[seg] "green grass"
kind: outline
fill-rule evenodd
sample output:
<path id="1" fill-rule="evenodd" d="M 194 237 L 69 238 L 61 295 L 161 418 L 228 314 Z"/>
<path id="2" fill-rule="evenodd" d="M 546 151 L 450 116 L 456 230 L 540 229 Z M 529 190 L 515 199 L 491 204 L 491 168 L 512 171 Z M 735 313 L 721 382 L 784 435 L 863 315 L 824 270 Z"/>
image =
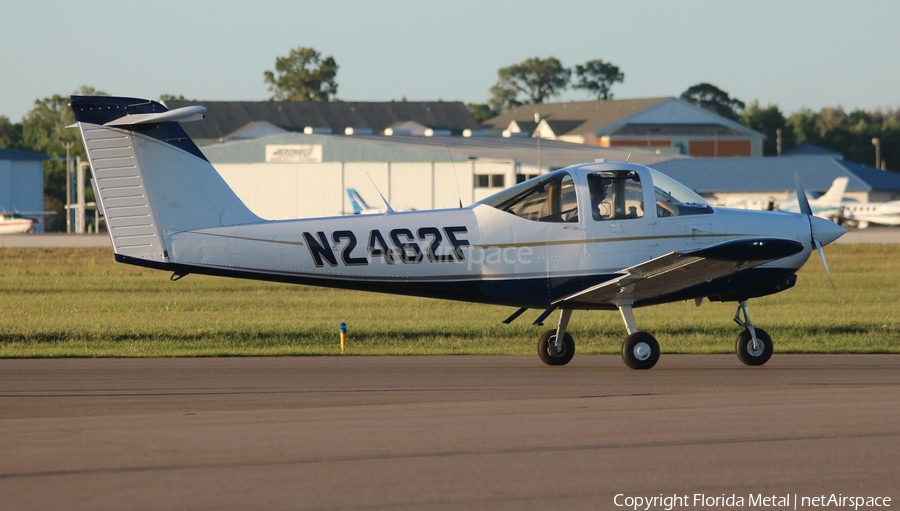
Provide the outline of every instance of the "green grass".
<path id="1" fill-rule="evenodd" d="M 329 355 L 339 354 L 339 322 L 347 322 L 350 331 L 348 355 L 533 354 L 539 333 L 555 324 L 555 315 L 540 329 L 529 324 L 539 312 L 531 310 L 511 325 L 500 324 L 513 308 L 190 275 L 172 283 L 167 273 L 115 263 L 109 249 L 5 249 L 0 249 L 0 357 L 87 357 Z M 833 290 L 817 257 L 801 270 L 797 287 L 773 296 L 750 300 L 753 323 L 767 330 L 774 339 L 777 353 L 900 353 L 900 297 L 900 245 L 837 245 L 825 249 L 837 289 Z M 732 353 L 739 328 L 732 321 L 735 304 L 681 302 L 635 310 L 638 326 L 659 338 L 663 353 Z M 626 332 L 617 312 L 574 312 L 569 330 L 576 340 L 579 353 L 618 353 Z"/>

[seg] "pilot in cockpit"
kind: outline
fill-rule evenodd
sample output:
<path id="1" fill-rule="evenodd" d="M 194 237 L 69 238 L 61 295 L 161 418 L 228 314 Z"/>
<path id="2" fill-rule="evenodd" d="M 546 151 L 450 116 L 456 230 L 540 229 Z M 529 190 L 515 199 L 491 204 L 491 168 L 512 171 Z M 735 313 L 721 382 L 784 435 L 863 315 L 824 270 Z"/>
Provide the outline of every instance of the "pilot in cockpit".
<path id="1" fill-rule="evenodd" d="M 594 174 L 588 175 L 588 183 L 590 195 L 592 216 L 594 220 L 601 220 L 610 218 L 613 210 L 612 206 L 608 199 L 608 189 L 611 180 L 602 178 L 600 175 Z"/>

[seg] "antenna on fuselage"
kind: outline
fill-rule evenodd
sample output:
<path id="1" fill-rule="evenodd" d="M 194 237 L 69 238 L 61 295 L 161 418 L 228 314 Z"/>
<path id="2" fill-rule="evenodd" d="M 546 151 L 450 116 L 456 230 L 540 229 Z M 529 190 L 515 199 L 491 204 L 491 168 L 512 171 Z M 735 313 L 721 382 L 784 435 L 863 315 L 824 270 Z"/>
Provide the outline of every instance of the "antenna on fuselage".
<path id="1" fill-rule="evenodd" d="M 625 162 L 627 162 L 630 160 L 630 156 L 633 154 L 630 152 L 629 152 L 625 160 Z"/>
<path id="2" fill-rule="evenodd" d="M 395 212 L 392 207 L 384 196 L 378 188 L 371 176 L 367 171 L 366 173 L 382 200 L 385 206 L 385 214 L 391 214 Z"/>
<path id="3" fill-rule="evenodd" d="M 448 154 L 452 167 L 456 184 L 456 189 L 457 189 L 459 208 L 463 208 L 461 200 L 461 194 L 458 180 L 458 176 L 455 168 L 455 164 L 452 158 L 452 155 L 450 151 L 449 145 L 445 147 L 448 149 Z"/>

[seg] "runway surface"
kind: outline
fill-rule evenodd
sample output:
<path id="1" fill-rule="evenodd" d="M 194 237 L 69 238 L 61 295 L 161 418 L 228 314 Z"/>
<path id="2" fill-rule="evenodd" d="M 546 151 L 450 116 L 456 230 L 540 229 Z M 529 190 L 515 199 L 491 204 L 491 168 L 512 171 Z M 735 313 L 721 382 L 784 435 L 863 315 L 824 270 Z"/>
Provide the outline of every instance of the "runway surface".
<path id="1" fill-rule="evenodd" d="M 633 372 L 614 356 L 578 356 L 566 367 L 546 367 L 534 357 L 358 357 L 0 360 L 0 509 L 39 509 L 516 509 L 616 509 L 616 496 L 722 495 L 879 496 L 900 500 L 900 355 L 778 355 L 763 368 L 744 367 L 733 355 L 664 355 L 654 370 Z"/>

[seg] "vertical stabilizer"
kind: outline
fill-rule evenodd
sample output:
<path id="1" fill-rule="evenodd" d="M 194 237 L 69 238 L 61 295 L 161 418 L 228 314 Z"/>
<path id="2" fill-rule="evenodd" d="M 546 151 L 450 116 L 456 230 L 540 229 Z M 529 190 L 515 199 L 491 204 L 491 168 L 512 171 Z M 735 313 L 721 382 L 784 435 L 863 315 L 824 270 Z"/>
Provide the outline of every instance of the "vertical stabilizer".
<path id="1" fill-rule="evenodd" d="M 180 126 L 179 122 L 202 119 L 202 107 L 191 107 L 170 111 L 159 103 L 135 98 L 73 96 L 70 105 L 76 116 L 92 171 L 98 202 L 104 211 L 115 254 L 160 263 L 168 262 L 167 238 L 170 234 L 205 228 L 238 225 L 263 221 L 242 203 Z"/>
<path id="2" fill-rule="evenodd" d="M 840 203 L 843 199 L 844 194 L 849 181 L 849 177 L 838 177 L 833 182 L 831 187 L 821 196 L 817 200 L 817 202 L 828 204 Z"/>

